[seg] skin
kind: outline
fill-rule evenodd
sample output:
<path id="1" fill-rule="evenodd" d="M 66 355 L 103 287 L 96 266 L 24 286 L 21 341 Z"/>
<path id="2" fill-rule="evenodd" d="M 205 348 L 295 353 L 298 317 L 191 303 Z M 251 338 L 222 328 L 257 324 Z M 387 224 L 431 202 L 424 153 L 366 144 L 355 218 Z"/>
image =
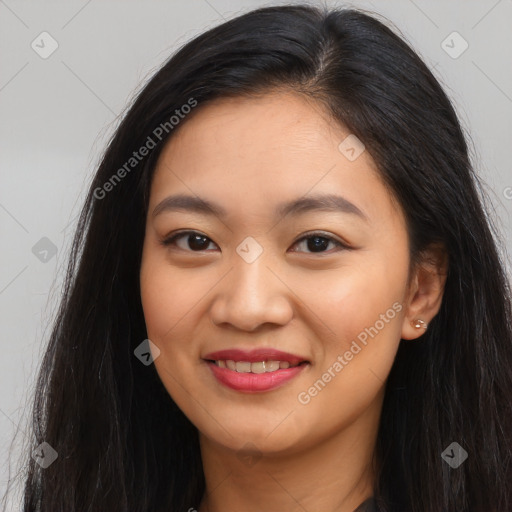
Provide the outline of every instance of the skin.
<path id="1" fill-rule="evenodd" d="M 351 512 L 371 494 L 375 476 L 372 461 L 386 381 L 401 339 L 414 340 L 425 332 L 410 323 L 419 318 L 428 323 L 440 309 L 447 262 L 441 250 L 431 248 L 432 261 L 415 269 L 409 277 L 409 245 L 403 213 L 381 181 L 374 161 L 366 150 L 351 162 L 337 148 L 350 132 L 333 120 L 319 103 L 292 92 L 276 91 L 259 97 L 222 99 L 196 108 L 169 141 L 160 156 L 152 183 L 140 274 L 141 296 L 149 339 L 161 350 L 153 364 L 170 395 L 198 430 L 207 489 L 198 512 L 268 511 Z M 251 394 L 233 390 L 219 384 L 202 357 L 215 349 L 272 347 L 301 356 L 311 362 L 299 375 L 276 390 Z M 318 211 L 275 218 L 273 211 L 280 202 L 319 193 L 333 193 L 344 196 L 364 213 L 366 221 L 351 213 Z M 297 395 L 308 390 L 366 328 L 374 325 L 395 303 L 402 308 L 362 348 L 307 404 L 300 403 Z M 154 217 L 151 213 L 164 198 L 177 192 L 217 202 L 229 212 L 226 218 L 182 211 L 165 211 Z M 201 252 L 188 244 L 188 234 L 167 247 L 159 242 L 172 233 L 186 228 L 208 237 Z M 308 247 L 305 233 L 318 230 L 350 246 L 347 250 L 333 242 L 316 252 Z M 235 250 L 248 235 L 261 245 L 263 253 L 249 264 Z M 258 456 L 250 458 L 251 448 Z"/>

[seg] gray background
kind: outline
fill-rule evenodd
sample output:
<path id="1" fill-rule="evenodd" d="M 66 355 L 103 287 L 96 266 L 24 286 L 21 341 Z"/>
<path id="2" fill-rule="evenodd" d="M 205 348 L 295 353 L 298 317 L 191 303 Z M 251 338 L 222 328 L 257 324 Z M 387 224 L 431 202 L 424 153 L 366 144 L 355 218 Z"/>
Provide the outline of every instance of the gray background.
<path id="1" fill-rule="evenodd" d="M 176 48 L 203 30 L 252 8 L 284 2 L 209 0 L 171 1 L 30 1 L 0 0 L 0 44 L 2 49 L 0 72 L 0 234 L 2 238 L 0 276 L 1 343 L 0 372 L 0 497 L 4 494 L 8 471 L 8 454 L 15 430 L 20 430 L 14 441 L 11 477 L 18 471 L 16 454 L 27 445 L 28 402 L 59 296 L 64 266 L 81 201 L 104 146 L 118 122 L 118 118 L 137 90 Z M 429 65 L 454 102 L 466 131 L 471 134 L 473 160 L 492 199 L 492 209 L 509 253 L 512 246 L 512 176 L 510 164 L 512 124 L 512 0 L 429 0 L 377 0 L 373 1 L 331 2 L 327 4 L 360 7 L 378 12 L 393 22 Z M 46 30 L 58 44 L 57 50 L 45 60 L 31 47 L 32 43 L 42 52 L 51 48 L 48 36 L 39 36 Z M 445 39 L 456 30 L 469 45 L 466 51 L 455 59 L 445 51 L 448 44 L 452 53 L 461 51 L 463 42 L 458 36 Z M 57 249 L 54 256 L 47 241 L 39 242 L 45 236 Z"/>

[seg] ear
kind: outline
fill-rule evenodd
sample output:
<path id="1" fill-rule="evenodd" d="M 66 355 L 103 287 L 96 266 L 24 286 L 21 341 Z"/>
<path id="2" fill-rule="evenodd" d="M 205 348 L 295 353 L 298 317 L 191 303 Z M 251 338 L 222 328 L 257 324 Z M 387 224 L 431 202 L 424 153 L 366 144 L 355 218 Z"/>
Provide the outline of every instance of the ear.
<path id="1" fill-rule="evenodd" d="M 401 338 L 407 340 L 416 339 L 426 332 L 424 327 L 417 328 L 413 325 L 420 319 L 427 325 L 439 311 L 442 301 L 448 269 L 448 256 L 444 247 L 440 244 L 431 244 L 422 254 L 421 260 L 416 266 L 410 279 L 407 296 L 404 302 L 405 315 L 403 319 Z"/>

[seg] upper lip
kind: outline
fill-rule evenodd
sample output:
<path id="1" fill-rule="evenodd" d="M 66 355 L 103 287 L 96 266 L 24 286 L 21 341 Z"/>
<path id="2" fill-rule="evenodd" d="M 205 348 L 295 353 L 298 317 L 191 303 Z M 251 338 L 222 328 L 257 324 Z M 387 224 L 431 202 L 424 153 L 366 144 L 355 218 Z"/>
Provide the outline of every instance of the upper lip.
<path id="1" fill-rule="evenodd" d="M 258 348 L 253 350 L 233 349 L 228 349 L 212 352 L 205 355 L 203 359 L 210 360 L 227 360 L 253 362 L 268 361 L 288 361 L 290 364 L 295 365 L 308 360 L 303 357 L 271 348 Z"/>

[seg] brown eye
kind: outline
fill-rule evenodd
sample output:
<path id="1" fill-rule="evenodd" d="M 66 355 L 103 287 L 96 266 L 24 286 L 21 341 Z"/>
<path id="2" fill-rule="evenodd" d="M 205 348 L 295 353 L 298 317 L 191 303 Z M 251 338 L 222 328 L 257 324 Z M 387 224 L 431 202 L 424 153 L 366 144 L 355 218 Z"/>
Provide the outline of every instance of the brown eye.
<path id="1" fill-rule="evenodd" d="M 185 231 L 173 235 L 169 238 L 167 238 L 160 243 L 165 246 L 175 246 L 182 250 L 186 251 L 197 252 L 206 250 L 210 243 L 213 243 L 207 236 L 195 231 Z M 183 239 L 185 243 L 179 243 Z"/>
<path id="2" fill-rule="evenodd" d="M 298 244 L 300 245 L 299 242 L 306 241 L 305 247 L 312 253 L 323 253 L 328 251 L 324 250 L 331 244 L 338 248 L 348 248 L 346 245 L 337 240 L 332 237 L 328 236 L 321 232 L 317 232 L 315 233 L 311 233 L 303 237 L 296 242 L 295 242 L 294 246 Z M 300 251 L 291 251 L 294 252 L 302 252 Z"/>

